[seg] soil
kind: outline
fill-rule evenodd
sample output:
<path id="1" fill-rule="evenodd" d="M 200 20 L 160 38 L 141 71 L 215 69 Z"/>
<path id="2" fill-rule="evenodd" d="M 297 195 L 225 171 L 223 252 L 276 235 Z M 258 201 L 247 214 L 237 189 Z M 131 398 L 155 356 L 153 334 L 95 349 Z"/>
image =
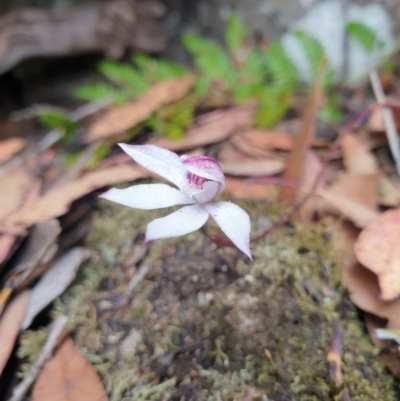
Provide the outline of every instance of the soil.
<path id="1" fill-rule="evenodd" d="M 68 314 L 76 345 L 81 347 L 102 378 L 112 401 L 166 400 L 239 401 L 253 400 L 272 401 L 301 400 L 308 401 L 342 399 L 342 387 L 336 388 L 326 359 L 335 330 L 340 329 L 344 334 L 342 365 L 344 383 L 353 401 L 398 400 L 399 394 L 395 380 L 385 369 L 367 335 L 358 313 L 341 286 L 327 232 L 322 224 L 315 226 L 294 222 L 278 230 L 253 246 L 254 266 L 236 249 L 218 247 L 201 231 L 179 238 L 160 241 L 151 244 L 147 255 L 136 267 L 147 266 L 150 271 L 132 292 L 126 288 L 137 269 L 124 263 L 132 252 L 134 244 L 141 243 L 146 223 L 168 211 L 139 211 L 101 201 L 95 217 L 93 229 L 87 240 L 87 246 L 96 252 L 91 262 L 84 266 L 74 285 L 56 302 L 55 311 Z M 264 229 L 284 211 L 278 205 L 250 202 L 238 203 L 252 214 L 252 234 Z M 33 354 L 25 350 L 41 349 L 33 344 L 44 340 L 41 331 L 25 333 L 21 353 Z M 208 222 L 206 232 L 217 230 Z"/>

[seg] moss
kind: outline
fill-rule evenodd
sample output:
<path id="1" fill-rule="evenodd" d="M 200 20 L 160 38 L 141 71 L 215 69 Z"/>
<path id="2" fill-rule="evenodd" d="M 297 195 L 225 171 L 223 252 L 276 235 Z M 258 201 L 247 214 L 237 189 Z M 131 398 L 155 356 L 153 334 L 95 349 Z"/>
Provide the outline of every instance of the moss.
<path id="1" fill-rule="evenodd" d="M 303 401 L 332 400 L 326 357 L 334 331 L 338 327 L 344 331 L 343 372 L 344 381 L 353 401 L 376 400 L 385 401 L 398 400 L 393 377 L 386 372 L 359 319 L 356 311 L 343 290 L 324 227 L 298 223 L 288 224 L 253 246 L 254 266 L 235 249 L 218 248 L 199 232 L 181 238 L 160 241 L 152 244 L 144 262 L 151 266 L 150 272 L 132 294 L 125 289 L 134 271 L 122 265 L 149 220 L 166 214 L 166 211 L 147 212 L 101 203 L 94 229 L 87 240 L 87 246 L 98 252 L 98 258 L 85 266 L 73 286 L 56 302 L 55 311 L 69 315 L 75 341 L 101 376 L 112 400 L 198 400 L 217 401 L 242 400 L 251 390 L 255 401 L 299 399 Z M 274 220 L 283 212 L 282 207 L 257 203 L 242 203 L 243 208 L 251 211 L 254 228 L 265 226 L 265 215 Z"/>

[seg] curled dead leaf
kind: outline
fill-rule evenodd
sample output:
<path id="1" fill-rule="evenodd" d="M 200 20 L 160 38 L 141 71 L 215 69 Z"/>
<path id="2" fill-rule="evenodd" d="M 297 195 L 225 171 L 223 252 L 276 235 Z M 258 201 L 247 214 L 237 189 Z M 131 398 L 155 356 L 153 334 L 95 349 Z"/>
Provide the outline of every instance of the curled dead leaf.
<path id="1" fill-rule="evenodd" d="M 376 211 L 368 207 L 363 204 L 345 196 L 338 194 L 331 190 L 321 190 L 321 189 L 316 192 L 321 197 L 340 214 L 347 218 L 351 221 L 358 227 L 363 228 L 374 221 L 378 218 L 380 214 Z"/>
<path id="2" fill-rule="evenodd" d="M 62 294 L 72 281 L 73 281 L 82 262 L 88 258 L 91 254 L 89 250 L 82 248 L 72 248 L 69 252 L 59 259 L 49 268 L 36 285 L 31 292 L 30 300 L 28 308 L 21 326 L 24 329 L 28 328 L 36 315 L 58 296 Z"/>
<path id="3" fill-rule="evenodd" d="M 43 220 L 63 215 L 67 212 L 71 203 L 75 200 L 97 189 L 110 185 L 127 182 L 146 177 L 148 173 L 138 167 L 131 164 L 122 164 L 119 165 L 86 173 L 82 177 L 75 181 L 69 182 L 59 186 L 45 194 L 35 202 L 30 203 L 9 217 L 4 223 L 0 230 L 5 232 L 18 230 L 32 225 Z"/>
<path id="4" fill-rule="evenodd" d="M 341 140 L 341 144 L 343 156 L 343 161 L 347 171 L 352 173 L 372 175 L 378 173 L 378 162 L 376 158 L 369 148 L 367 143 L 361 139 L 361 137 L 355 134 L 346 134 Z"/>
<path id="5" fill-rule="evenodd" d="M 366 227 L 361 233 L 355 245 L 355 253 L 359 262 L 378 276 L 379 285 L 381 289 L 381 299 L 387 301 L 392 300 L 399 296 L 400 292 L 400 209 L 386 211 L 376 220 Z"/>
<path id="6" fill-rule="evenodd" d="M 165 104 L 178 100 L 187 94 L 194 84 L 194 76 L 188 76 L 183 78 L 179 78 L 161 82 L 156 84 L 136 100 L 126 105 L 114 108 L 105 113 L 89 130 L 85 138 L 85 142 L 88 143 L 114 135 L 121 133 L 133 127 L 147 118 L 155 111 Z"/>
<path id="7" fill-rule="evenodd" d="M 29 276 L 36 267 L 41 263 L 45 263 L 44 259 L 50 250 L 54 248 L 56 240 L 61 231 L 60 222 L 56 219 L 50 219 L 37 223 L 32 229 L 26 242 L 10 267 L 9 276 L 13 276 L 11 287 L 14 289 Z"/>
<path id="8" fill-rule="evenodd" d="M 349 223 L 344 224 L 336 226 L 332 233 L 332 243 L 336 258 L 336 262 L 341 270 L 342 281 L 344 285 L 349 291 L 352 302 L 363 310 L 388 321 L 387 327 L 394 329 L 400 329 L 400 299 L 389 301 L 385 301 L 379 298 L 380 291 L 377 276 L 357 262 L 356 256 L 354 252 L 354 246 L 360 231 Z"/>
<path id="9" fill-rule="evenodd" d="M 246 199 L 265 199 L 271 196 L 271 193 L 276 195 L 276 191 L 274 187 L 275 186 L 258 183 L 250 183 L 245 180 L 240 178 L 226 177 L 225 190 L 227 191 L 234 197 Z"/>
<path id="10" fill-rule="evenodd" d="M 375 174 L 366 175 L 353 172 L 347 172 L 340 175 L 328 190 L 336 194 L 354 201 L 374 211 L 378 212 L 378 190 L 377 175 Z"/>
<path id="11" fill-rule="evenodd" d="M 201 121 L 198 126 L 194 126 L 188 130 L 180 141 L 175 141 L 164 138 L 157 138 L 149 141 L 149 143 L 174 151 L 179 151 L 191 149 L 197 147 L 206 145 L 224 140 L 232 134 L 239 128 L 249 125 L 252 121 L 255 110 L 254 103 L 250 103 L 224 110 L 215 111 L 202 116 Z"/>
<path id="12" fill-rule="evenodd" d="M 250 130 L 239 135 L 251 145 L 265 149 L 275 149 L 287 151 L 292 150 L 294 142 L 293 137 L 286 133 L 282 132 L 261 130 Z"/>
<path id="13" fill-rule="evenodd" d="M 0 374 L 0 376 L 9 358 L 14 347 L 16 339 L 20 331 L 21 323 L 25 314 L 28 305 L 30 292 L 26 291 L 17 296 L 8 306 L 0 320 Z"/>
<path id="14" fill-rule="evenodd" d="M 2 221 L 9 217 L 9 215 L 19 210 L 24 204 L 29 196 L 32 189 L 38 185 L 38 181 L 24 168 L 20 168 L 13 171 L 9 174 L 0 179 L 0 193 L 8 195 L 0 197 L 0 221 Z"/>
<path id="15" fill-rule="evenodd" d="M 232 161 L 233 162 L 225 161 L 221 161 L 220 164 L 225 174 L 229 174 L 237 176 L 248 176 L 252 177 L 261 176 L 268 176 L 277 174 L 283 171 L 285 167 L 285 162 L 281 160 L 273 159 L 266 159 L 260 160 L 250 159 L 248 160 L 243 160 L 239 163 Z"/>

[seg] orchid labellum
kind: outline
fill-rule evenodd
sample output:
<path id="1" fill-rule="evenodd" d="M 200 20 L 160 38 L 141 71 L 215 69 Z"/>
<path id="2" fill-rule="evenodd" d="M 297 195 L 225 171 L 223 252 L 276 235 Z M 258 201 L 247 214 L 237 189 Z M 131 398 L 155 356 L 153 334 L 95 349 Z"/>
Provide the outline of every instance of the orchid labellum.
<path id="1" fill-rule="evenodd" d="M 225 187 L 225 178 L 223 172 L 218 162 L 207 156 L 179 156 L 171 151 L 152 145 L 137 145 L 119 144 L 121 148 L 139 164 L 176 185 L 178 189 L 164 184 L 140 184 L 124 189 L 111 189 L 100 196 L 103 198 L 129 207 L 148 210 L 179 205 L 188 205 L 165 217 L 156 219 L 148 224 L 146 232 L 146 242 L 163 238 L 176 237 L 190 233 L 202 227 L 210 216 L 233 243 L 251 259 L 251 255 L 249 247 L 250 221 L 248 214 L 238 206 L 230 202 L 211 202 Z"/>

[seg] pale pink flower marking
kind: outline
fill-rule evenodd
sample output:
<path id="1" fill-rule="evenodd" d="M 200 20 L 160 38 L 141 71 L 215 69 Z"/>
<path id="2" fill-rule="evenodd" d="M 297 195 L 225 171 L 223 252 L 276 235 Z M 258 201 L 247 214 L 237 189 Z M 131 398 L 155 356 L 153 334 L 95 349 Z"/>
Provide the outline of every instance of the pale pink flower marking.
<path id="1" fill-rule="evenodd" d="M 179 156 L 171 151 L 152 145 L 137 145 L 119 144 L 119 146 L 139 164 L 176 185 L 178 189 L 162 184 L 143 184 L 135 185 L 125 189 L 110 189 L 99 197 L 134 208 L 149 210 L 178 205 L 188 205 L 163 218 L 159 218 L 149 223 L 146 230 L 146 242 L 163 238 L 176 237 L 190 233 L 202 227 L 210 216 L 233 243 L 252 260 L 249 246 L 250 222 L 248 214 L 238 206 L 230 202 L 211 202 L 212 199 L 223 191 L 225 184 L 225 179 L 222 169 L 216 160 L 206 156 Z"/>

